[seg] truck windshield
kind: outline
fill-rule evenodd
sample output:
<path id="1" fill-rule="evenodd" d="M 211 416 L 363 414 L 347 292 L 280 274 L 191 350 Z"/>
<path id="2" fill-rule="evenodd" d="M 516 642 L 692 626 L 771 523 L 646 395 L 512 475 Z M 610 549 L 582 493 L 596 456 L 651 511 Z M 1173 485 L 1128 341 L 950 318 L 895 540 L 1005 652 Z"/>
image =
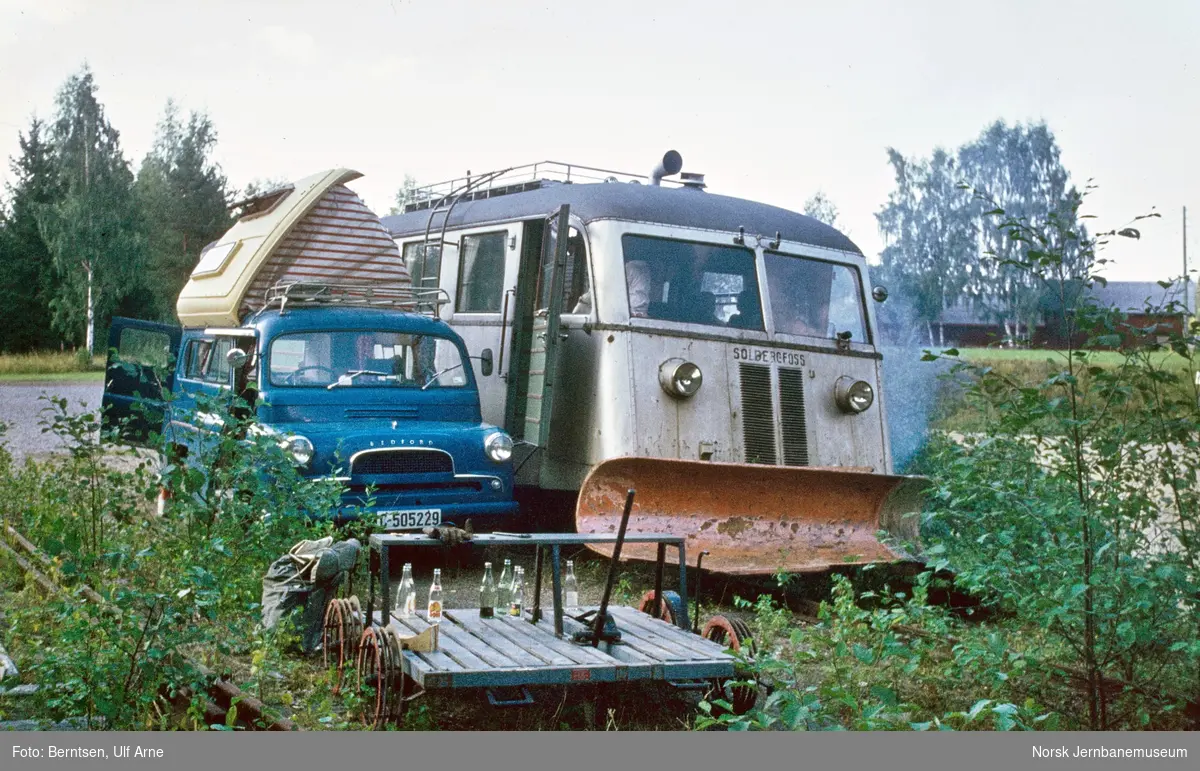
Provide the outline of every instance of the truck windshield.
<path id="1" fill-rule="evenodd" d="M 763 326 L 753 250 L 749 249 L 626 234 L 622 242 L 630 316 L 715 326 L 761 330 Z"/>
<path id="2" fill-rule="evenodd" d="M 769 295 L 776 333 L 830 339 L 848 332 L 852 342 L 867 342 L 860 278 L 857 270 L 851 266 L 768 251 L 764 253 Z"/>
<path id="3" fill-rule="evenodd" d="M 456 344 L 451 340 L 431 335 L 416 335 L 390 331 L 349 330 L 345 331 L 311 331 L 281 335 L 271 342 L 269 354 L 269 372 L 271 385 L 309 387 L 413 387 L 418 388 L 465 387 L 468 382 L 464 361 Z"/>

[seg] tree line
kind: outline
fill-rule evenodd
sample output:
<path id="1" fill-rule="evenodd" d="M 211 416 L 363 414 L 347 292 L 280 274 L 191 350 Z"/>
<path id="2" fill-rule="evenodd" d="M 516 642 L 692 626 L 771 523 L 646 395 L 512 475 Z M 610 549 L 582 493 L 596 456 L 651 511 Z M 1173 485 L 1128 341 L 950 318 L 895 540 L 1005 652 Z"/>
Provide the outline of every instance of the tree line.
<path id="1" fill-rule="evenodd" d="M 1056 139 L 1045 123 L 1013 124 L 996 121 L 954 152 L 937 147 L 928 158 L 906 157 L 892 147 L 886 151 L 896 185 L 876 217 L 885 245 L 881 255 L 880 277 L 899 295 L 889 312 L 895 313 L 898 305 L 924 330 L 931 345 L 944 344 L 941 325 L 944 312 L 957 304 L 967 307 L 974 317 L 1002 324 L 1010 340 L 1027 336 L 1048 302 L 1043 287 L 1021 261 L 1028 247 L 1012 237 L 1010 231 L 995 225 L 1000 214 L 1025 221 L 1034 229 L 1087 234 L 1075 219 L 1081 192 L 1075 188 L 1062 164 Z M 1063 280 L 1081 279 L 1084 263 L 1078 244 L 1064 244 L 1059 269 Z"/>
<path id="2" fill-rule="evenodd" d="M 60 87 L 50 121 L 34 117 L 20 136 L 20 151 L 10 162 L 12 174 L 0 212 L 0 352 L 79 348 L 95 352 L 104 343 L 94 339 L 114 314 L 174 322 L 174 303 L 204 247 L 233 225 L 229 205 L 236 194 L 213 157 L 218 135 L 208 115 L 193 111 L 185 116 L 171 99 L 165 107 L 151 148 L 135 171 L 121 148 L 119 133 L 107 119 L 92 71 L 86 65 Z M 896 185 L 875 217 L 885 242 L 878 277 L 895 292 L 886 314 L 906 314 L 904 328 L 922 328 L 930 344 L 942 343 L 940 323 L 946 310 L 958 304 L 969 306 L 975 316 L 1003 324 L 1010 338 L 1019 338 L 1030 329 L 1043 308 L 1043 294 L 1015 259 L 1022 248 L 987 220 L 999 210 L 1027 219 L 1036 228 L 1057 219 L 1073 219 L 1078 194 L 1062 164 L 1056 139 L 1044 123 L 1010 125 L 998 120 L 954 152 L 937 147 L 929 157 L 907 157 L 892 147 L 886 151 Z M 837 207 L 820 191 L 805 202 L 805 212 L 836 226 Z M 420 192 L 414 179 L 407 176 L 396 197 L 396 212 Z M 1063 269 L 1067 274 L 1078 270 L 1077 249 L 1067 248 Z M 256 180 L 243 193 L 250 196 L 274 185 Z"/>
<path id="3" fill-rule="evenodd" d="M 34 117 L 20 136 L 19 153 L 10 160 L 11 177 L 0 213 L 0 352 L 75 348 L 95 352 L 105 343 L 95 339 L 115 314 L 174 322 L 174 302 L 204 247 L 233 224 L 228 208 L 233 191 L 213 156 L 218 134 L 207 114 L 193 111 L 185 116 L 173 101 L 166 102 L 153 145 L 135 171 L 121 148 L 119 133 L 107 118 L 92 71 L 86 65 L 60 87 L 51 120 Z"/>

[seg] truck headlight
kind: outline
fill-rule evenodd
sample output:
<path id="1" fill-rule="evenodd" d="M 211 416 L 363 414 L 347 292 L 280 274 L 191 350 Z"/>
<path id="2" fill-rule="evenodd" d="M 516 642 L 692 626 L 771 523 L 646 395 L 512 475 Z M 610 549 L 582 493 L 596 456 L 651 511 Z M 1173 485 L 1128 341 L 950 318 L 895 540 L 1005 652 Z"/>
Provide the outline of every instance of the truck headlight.
<path id="1" fill-rule="evenodd" d="M 487 436 L 484 442 L 485 451 L 490 459 L 496 462 L 506 462 L 512 457 L 513 447 L 512 439 L 506 434 L 502 432 L 495 432 Z"/>
<path id="2" fill-rule="evenodd" d="M 696 364 L 677 358 L 671 358 L 660 365 L 659 375 L 660 385 L 666 393 L 677 398 L 687 398 L 692 396 L 698 391 L 702 384 L 702 372 Z"/>
<path id="3" fill-rule="evenodd" d="M 301 435 L 293 435 L 286 438 L 282 444 L 283 448 L 291 457 L 294 464 L 298 466 L 303 466 L 308 464 L 312 460 L 314 453 L 314 447 L 311 441 L 307 438 Z"/>
<path id="4" fill-rule="evenodd" d="M 873 387 L 865 381 L 855 380 L 848 376 L 842 376 L 835 382 L 835 400 L 840 409 L 847 413 L 854 414 L 861 413 L 870 408 L 874 400 L 874 394 Z"/>

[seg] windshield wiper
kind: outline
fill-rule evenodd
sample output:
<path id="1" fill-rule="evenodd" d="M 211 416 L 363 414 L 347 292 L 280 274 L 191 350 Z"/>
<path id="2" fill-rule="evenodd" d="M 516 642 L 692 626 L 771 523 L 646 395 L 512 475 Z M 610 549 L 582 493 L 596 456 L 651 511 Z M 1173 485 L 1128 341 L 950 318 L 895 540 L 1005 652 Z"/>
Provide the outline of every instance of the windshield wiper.
<path id="1" fill-rule="evenodd" d="M 331 390 L 336 387 L 342 385 L 351 385 L 354 379 L 362 375 L 371 375 L 394 379 L 397 377 L 390 373 L 372 370 L 360 370 L 348 371 L 327 386 L 327 390 Z"/>
<path id="2" fill-rule="evenodd" d="M 423 391 L 435 383 L 442 375 L 459 368 L 463 366 L 462 362 L 459 363 L 435 373 L 420 389 Z"/>

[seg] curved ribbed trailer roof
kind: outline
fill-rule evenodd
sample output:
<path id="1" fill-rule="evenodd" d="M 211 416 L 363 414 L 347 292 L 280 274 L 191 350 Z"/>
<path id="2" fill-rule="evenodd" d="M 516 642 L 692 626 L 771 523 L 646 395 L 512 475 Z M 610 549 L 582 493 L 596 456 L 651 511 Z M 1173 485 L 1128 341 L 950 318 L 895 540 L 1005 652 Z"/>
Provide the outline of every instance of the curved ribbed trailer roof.
<path id="1" fill-rule="evenodd" d="M 778 231 L 783 240 L 858 254 L 862 251 L 841 232 L 811 217 L 774 206 L 687 188 L 675 188 L 619 182 L 599 183 L 568 183 L 546 182 L 538 189 L 458 202 L 454 207 L 446 227 L 452 229 L 549 215 L 563 204 L 569 204 L 572 213 L 586 223 L 608 219 L 645 222 L 683 227 L 735 232 L 742 226 L 747 234 L 771 237 Z M 423 209 L 381 218 L 383 224 L 394 237 L 401 238 L 424 234 L 430 221 L 430 209 Z M 439 213 L 433 219 L 433 237 L 441 231 L 443 216 Z"/>

